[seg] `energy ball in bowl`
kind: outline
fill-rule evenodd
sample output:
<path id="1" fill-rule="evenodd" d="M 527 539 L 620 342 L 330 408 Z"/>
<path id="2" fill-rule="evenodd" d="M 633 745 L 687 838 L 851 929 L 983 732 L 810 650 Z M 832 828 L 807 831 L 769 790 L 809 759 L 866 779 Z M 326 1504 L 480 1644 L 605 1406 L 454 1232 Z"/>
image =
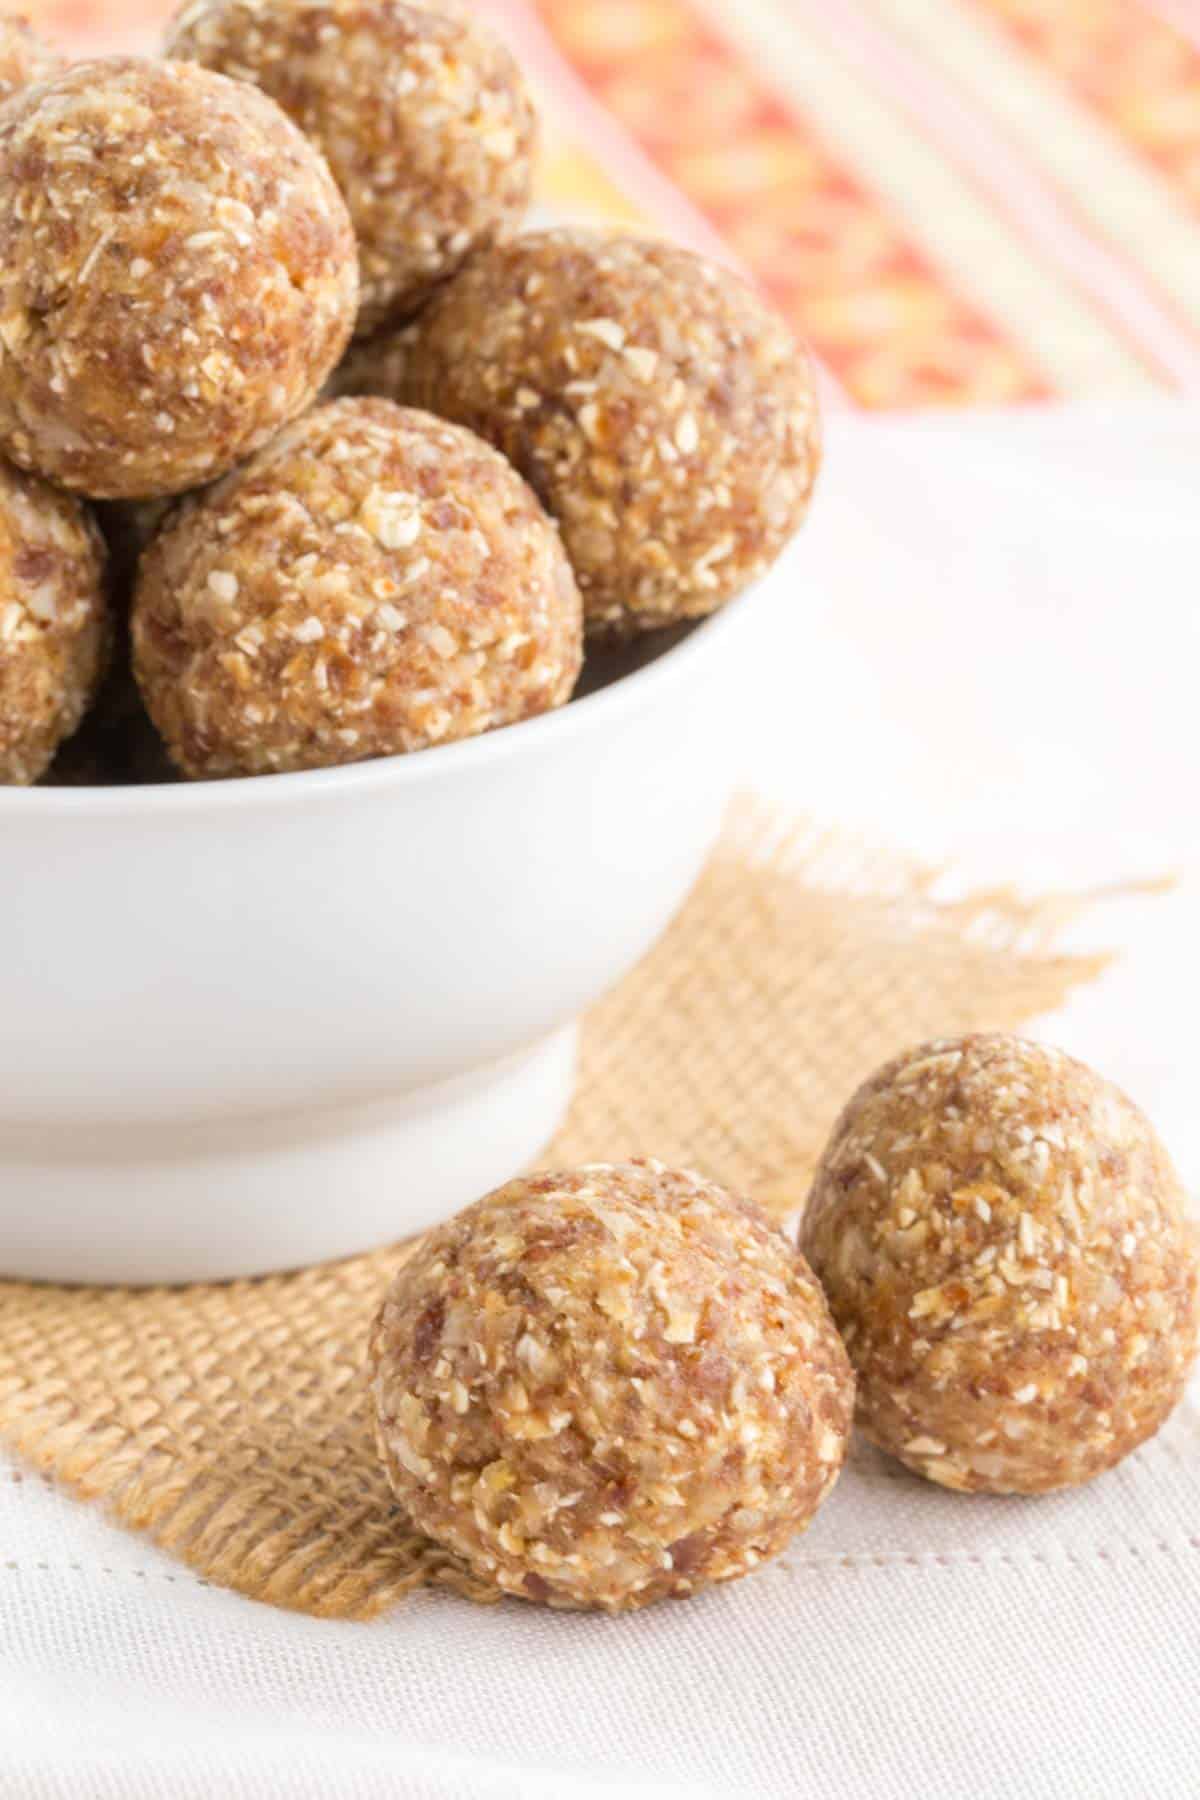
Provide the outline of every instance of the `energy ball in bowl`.
<path id="1" fill-rule="evenodd" d="M 317 408 L 281 433 L 265 451 L 173 515 L 142 557 L 133 611 L 134 666 L 148 708 L 178 767 L 198 779 L 308 769 L 400 753 L 475 735 L 540 713 L 567 701 L 579 672 L 582 653 L 581 601 L 556 530 L 525 483 L 491 447 L 461 428 L 383 400 L 342 400 Z"/>
<path id="2" fill-rule="evenodd" d="M 738 1577 L 779 1552 L 810 1520 L 834 1483 L 845 1455 L 853 1404 L 853 1377 L 818 1285 L 801 1257 L 757 1209 L 695 1175 L 640 1161 L 516 1179 L 429 1234 L 397 1276 L 372 1330 L 370 1362 L 379 1443 L 394 1490 L 415 1523 L 508 1593 L 562 1607 L 620 1611 Z"/>
<path id="3" fill-rule="evenodd" d="M 508 454 L 558 521 L 582 590 L 591 633 L 618 636 L 709 614 L 765 571 L 803 519 L 820 459 L 818 414 L 809 363 L 785 326 L 734 274 L 683 249 L 626 236 L 563 229 L 531 233 L 479 253 L 400 338 L 386 334 L 355 351 L 340 380 L 358 391 L 385 392 L 468 425 Z"/>
<path id="4" fill-rule="evenodd" d="M 0 103 L 18 90 L 55 74 L 64 66 L 64 59 L 37 38 L 24 17 L 0 16 Z"/>
<path id="5" fill-rule="evenodd" d="M 38 480 L 0 463 L 0 785 L 23 785 L 35 782 L 49 765 L 60 743 L 76 730 L 97 689 L 104 670 L 109 640 L 101 536 L 79 503 Z"/>
<path id="6" fill-rule="evenodd" d="M 519 69 L 506 49 L 476 21 L 390 0 L 195 0 L 179 13 L 168 37 L 168 55 L 196 61 L 265 89 L 324 152 L 348 205 L 359 241 L 361 288 L 360 331 L 372 330 L 388 317 L 409 315 L 471 252 L 520 220 L 530 199 L 536 118 Z"/>
<path id="7" fill-rule="evenodd" d="M 841 1115 L 818 1169 L 800 1239 L 825 1291 L 858 1376 L 858 1422 L 869 1439 L 919 1473 L 950 1488 L 1031 1494 L 1082 1483 L 1120 1461 L 1159 1428 L 1179 1398 L 1197 1347 L 1199 1248 L 1177 1176 L 1147 1120 L 1123 1094 L 1083 1065 L 1052 1049 L 1000 1034 L 927 1043 L 887 1064 L 859 1090 Z"/>
<path id="8" fill-rule="evenodd" d="M 183 491 L 217 475 L 251 452 L 312 401 L 349 340 L 357 305 L 357 264 L 351 223 L 323 158 L 271 100 L 255 89 L 198 67 L 117 58 L 76 66 L 17 95 L 0 110 L 0 448 L 18 463 L 67 488 L 99 498 L 143 498 Z"/>

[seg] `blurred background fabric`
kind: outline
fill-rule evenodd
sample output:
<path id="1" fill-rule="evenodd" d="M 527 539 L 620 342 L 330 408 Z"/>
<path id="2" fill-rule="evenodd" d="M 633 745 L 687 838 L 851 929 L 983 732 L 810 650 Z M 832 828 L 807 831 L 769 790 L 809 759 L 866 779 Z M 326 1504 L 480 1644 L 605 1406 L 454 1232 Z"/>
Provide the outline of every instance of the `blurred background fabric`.
<path id="1" fill-rule="evenodd" d="M 555 215 L 616 220 L 672 236 L 741 265 L 816 349 L 830 404 L 873 409 L 1014 404 L 1200 387 L 1200 0 L 475 0 L 529 72 L 547 120 L 540 200 Z M 14 0 L 52 38 L 75 54 L 156 47 L 171 0 Z"/>

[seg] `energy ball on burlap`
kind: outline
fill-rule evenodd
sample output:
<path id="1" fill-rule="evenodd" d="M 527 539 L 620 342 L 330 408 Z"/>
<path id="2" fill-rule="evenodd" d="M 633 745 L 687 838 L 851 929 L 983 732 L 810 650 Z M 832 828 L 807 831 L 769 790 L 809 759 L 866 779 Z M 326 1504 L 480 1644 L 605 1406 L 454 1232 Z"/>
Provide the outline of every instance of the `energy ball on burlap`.
<path id="1" fill-rule="evenodd" d="M 100 535 L 79 503 L 37 479 L 0 463 L 0 784 L 23 785 L 34 782 L 49 765 L 59 744 L 76 730 L 94 696 L 104 670 L 109 634 L 104 585 L 104 561 Z"/>
<path id="2" fill-rule="evenodd" d="M 360 331 L 373 329 L 388 317 L 409 315 L 472 251 L 518 221 L 529 203 L 537 121 L 520 72 L 508 50 L 471 18 L 387 0 L 195 0 L 180 12 L 168 37 L 168 55 L 194 60 L 265 89 L 324 152 L 348 205 L 359 241 L 361 288 Z"/>
<path id="3" fill-rule="evenodd" d="M 99 498 L 143 498 L 186 490 L 230 468 L 311 403 L 350 338 L 357 304 L 357 264 L 351 223 L 323 158 L 275 104 L 257 90 L 198 67 L 115 58 L 74 67 L 17 95 L 0 110 L 0 448 L 15 461 L 68 488 Z"/>
<path id="4" fill-rule="evenodd" d="M 27 19 L 22 16 L 0 16 L 0 103 L 19 89 L 43 80 L 56 73 L 64 66 L 64 59 L 39 40 L 33 32 Z"/>
<path id="5" fill-rule="evenodd" d="M 803 519 L 819 463 L 819 422 L 809 363 L 784 324 L 732 273 L 684 249 L 625 236 L 565 229 L 532 233 L 479 253 L 403 335 L 387 334 L 355 351 L 339 380 L 359 391 L 381 391 L 467 424 L 506 452 L 557 519 L 584 595 L 589 631 L 617 636 L 711 613 L 766 570 Z"/>
<path id="6" fill-rule="evenodd" d="M 860 1088 L 841 1116 L 819 1167 L 800 1238 L 825 1291 L 858 1375 L 858 1422 L 867 1437 L 919 1473 L 950 1488 L 1031 1494 L 1082 1483 L 1120 1461 L 1158 1429 L 1180 1397 L 1198 1344 L 1198 1246 L 1178 1179 L 1148 1121 L 1119 1090 L 1061 1052 L 1001 1034 L 928 1043 L 892 1061 Z"/>
<path id="7" fill-rule="evenodd" d="M 560 1607 L 624 1610 L 735 1578 L 778 1553 L 810 1520 L 834 1483 L 845 1455 L 853 1405 L 853 1376 L 818 1285 L 801 1257 L 757 1209 L 695 1175 L 639 1162 L 518 1178 L 427 1235 L 397 1275 L 374 1326 L 369 1354 L 378 1440 L 395 1493 L 416 1525 L 506 1592 Z"/>
<path id="8" fill-rule="evenodd" d="M 142 557 L 133 613 L 134 667 L 149 710 L 179 768 L 194 778 L 251 775 L 355 762 L 464 738 L 541 713 L 569 699 L 582 655 L 581 600 L 556 530 L 525 483 L 490 446 L 461 428 L 383 400 L 342 400 L 312 410 L 248 463 L 173 515 Z"/>

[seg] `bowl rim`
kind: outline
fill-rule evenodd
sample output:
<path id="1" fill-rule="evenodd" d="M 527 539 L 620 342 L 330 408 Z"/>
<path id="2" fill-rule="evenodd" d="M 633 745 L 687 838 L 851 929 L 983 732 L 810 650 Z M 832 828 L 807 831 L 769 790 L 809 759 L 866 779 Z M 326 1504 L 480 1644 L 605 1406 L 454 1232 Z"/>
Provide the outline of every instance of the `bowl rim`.
<path id="1" fill-rule="evenodd" d="M 91 816 L 191 815 L 259 808 L 276 810 L 334 796 L 405 788 L 459 775 L 523 754 L 532 755 L 570 736 L 615 722 L 632 708 L 652 703 L 661 690 L 679 681 L 723 643 L 728 634 L 769 599 L 772 579 L 789 561 L 790 545 L 771 569 L 650 662 L 598 690 L 541 715 L 470 738 L 408 754 L 380 757 L 330 768 L 203 781 L 82 787 L 0 786 L 0 823 L 70 816 L 82 811 Z"/>

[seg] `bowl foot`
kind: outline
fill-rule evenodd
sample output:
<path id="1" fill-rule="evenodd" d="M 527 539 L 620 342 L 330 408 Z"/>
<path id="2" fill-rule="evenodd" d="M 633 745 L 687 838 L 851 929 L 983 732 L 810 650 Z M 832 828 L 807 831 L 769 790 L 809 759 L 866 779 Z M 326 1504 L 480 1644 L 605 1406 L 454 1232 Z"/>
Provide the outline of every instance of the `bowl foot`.
<path id="1" fill-rule="evenodd" d="M 577 1032 L 573 1024 L 503 1063 L 387 1101 L 267 1119 L 237 1120 L 201 1126 L 79 1130 L 54 1138 L 0 1131 L 0 1273 L 6 1277 L 84 1283 L 155 1284 L 221 1280 L 297 1268 L 374 1248 L 424 1229 L 510 1178 L 544 1149 L 565 1112 L 572 1090 Z"/>

